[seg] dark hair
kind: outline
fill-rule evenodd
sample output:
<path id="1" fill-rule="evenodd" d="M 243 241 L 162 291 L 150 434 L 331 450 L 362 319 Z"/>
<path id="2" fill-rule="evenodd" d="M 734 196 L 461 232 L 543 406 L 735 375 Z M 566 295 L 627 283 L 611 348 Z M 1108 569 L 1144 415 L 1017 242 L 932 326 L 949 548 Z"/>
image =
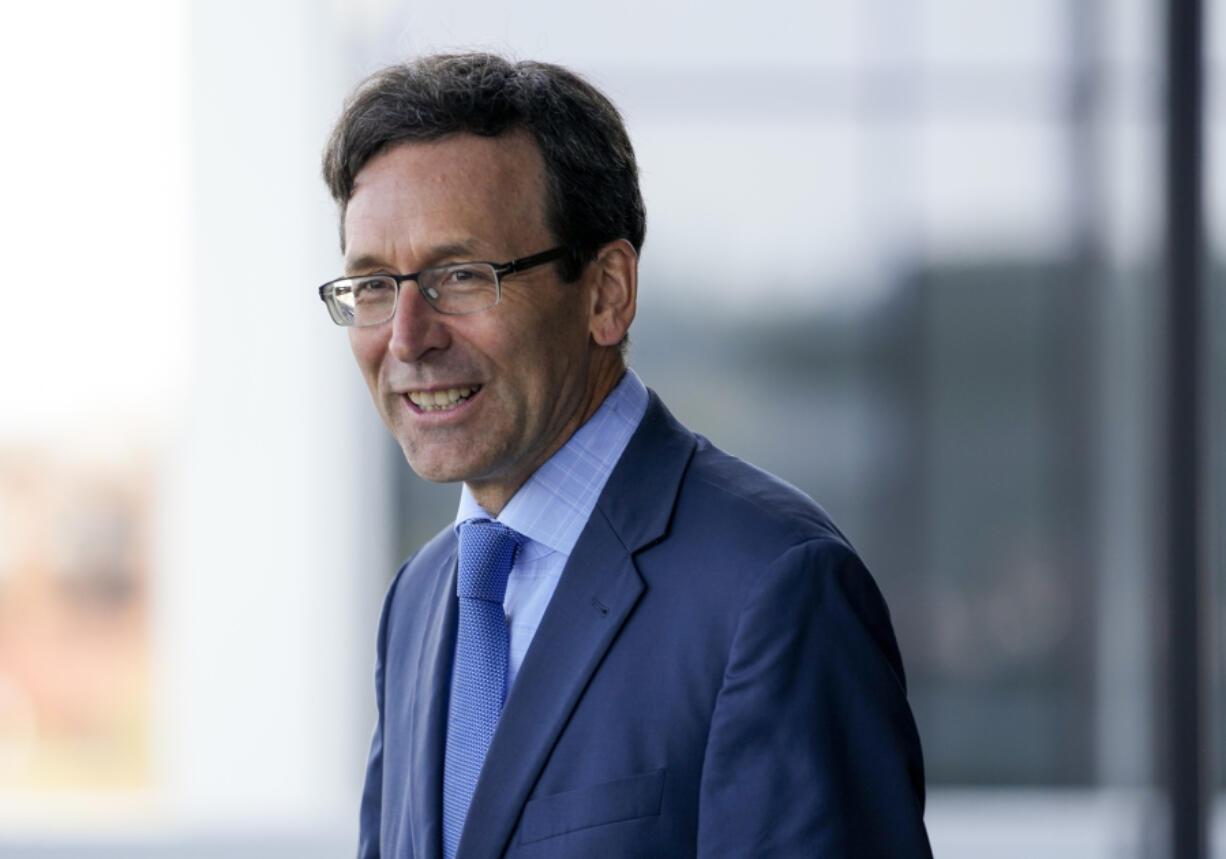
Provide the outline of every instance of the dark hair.
<path id="1" fill-rule="evenodd" d="M 562 67 L 538 62 L 511 62 L 489 53 L 429 56 L 380 70 L 363 81 L 349 98 L 331 134 L 323 156 L 323 177 L 341 209 L 342 233 L 345 208 L 353 193 L 355 177 L 365 164 L 388 147 L 401 142 L 432 140 L 462 132 L 494 137 L 519 128 L 531 133 L 543 156 L 547 181 L 546 224 L 558 242 L 572 251 L 558 265 L 564 281 L 575 280 L 602 244 L 624 237 L 639 252 L 645 236 L 645 210 L 639 187 L 635 156 L 619 112 L 607 98 L 578 75 Z"/>

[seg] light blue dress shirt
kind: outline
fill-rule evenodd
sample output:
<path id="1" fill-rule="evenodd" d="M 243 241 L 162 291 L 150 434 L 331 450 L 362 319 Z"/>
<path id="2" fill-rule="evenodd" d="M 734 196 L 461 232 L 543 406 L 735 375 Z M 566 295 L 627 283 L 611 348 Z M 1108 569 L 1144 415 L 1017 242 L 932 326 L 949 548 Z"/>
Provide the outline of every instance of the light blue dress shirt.
<path id="1" fill-rule="evenodd" d="M 648 392 L 636 374 L 628 369 L 619 383 L 587 422 L 526 481 L 496 518 L 489 515 L 472 497 L 466 485 L 462 489 L 455 527 L 471 519 L 495 519 L 527 538 L 518 552 L 508 580 L 503 606 L 509 622 L 509 660 L 507 690 L 511 687 L 571 553 L 592 512 L 603 487 L 647 409 Z"/>

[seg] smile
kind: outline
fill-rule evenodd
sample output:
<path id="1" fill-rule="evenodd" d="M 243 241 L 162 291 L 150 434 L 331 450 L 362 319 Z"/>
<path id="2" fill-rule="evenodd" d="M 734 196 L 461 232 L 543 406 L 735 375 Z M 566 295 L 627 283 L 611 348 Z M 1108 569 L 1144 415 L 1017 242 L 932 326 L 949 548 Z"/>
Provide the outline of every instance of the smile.
<path id="1" fill-rule="evenodd" d="M 479 390 L 481 386 L 474 386 L 432 391 L 412 391 L 407 393 L 408 399 L 423 412 L 447 410 L 453 408 Z"/>

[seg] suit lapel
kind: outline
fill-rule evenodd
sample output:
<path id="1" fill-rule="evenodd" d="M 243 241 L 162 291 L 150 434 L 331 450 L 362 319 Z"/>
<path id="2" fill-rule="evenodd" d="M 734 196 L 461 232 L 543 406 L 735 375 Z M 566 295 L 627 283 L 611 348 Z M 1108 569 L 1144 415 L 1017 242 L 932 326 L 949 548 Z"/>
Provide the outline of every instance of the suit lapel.
<path id="1" fill-rule="evenodd" d="M 437 859 L 441 854 L 441 789 L 451 671 L 454 655 L 458 606 L 454 597 L 456 586 L 456 550 L 453 546 L 440 568 L 445 573 L 438 576 L 430 602 L 431 609 L 425 627 L 417 670 L 418 685 L 413 700 L 411 736 L 412 784 L 408 785 L 413 856 L 425 859 Z"/>
<path id="2" fill-rule="evenodd" d="M 643 590 L 642 581 L 620 542 L 602 520 L 595 528 L 590 524 L 571 556 L 530 647 L 500 719 L 469 812 L 458 857 L 489 857 L 501 855 L 529 792 L 583 688 Z"/>
<path id="3" fill-rule="evenodd" d="M 633 562 L 633 552 L 661 538 L 666 531 L 682 474 L 695 447 L 694 437 L 680 426 L 652 393 L 645 417 L 622 455 L 568 561 L 506 703 L 473 798 L 457 857 L 490 857 L 502 855 L 529 794 L 585 687 L 646 587 Z"/>

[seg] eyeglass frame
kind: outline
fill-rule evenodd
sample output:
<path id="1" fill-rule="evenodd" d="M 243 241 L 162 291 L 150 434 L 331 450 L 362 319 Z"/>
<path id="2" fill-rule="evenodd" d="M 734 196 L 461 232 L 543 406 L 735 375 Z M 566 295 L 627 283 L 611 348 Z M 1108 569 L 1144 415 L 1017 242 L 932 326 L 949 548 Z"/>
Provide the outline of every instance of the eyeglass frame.
<path id="1" fill-rule="evenodd" d="M 501 303 L 502 289 L 502 277 L 518 273 L 562 258 L 570 249 L 565 246 L 557 246 L 548 250 L 502 263 L 479 260 L 467 260 L 426 267 L 415 272 L 404 274 L 383 273 L 368 275 L 349 275 L 334 279 L 320 286 L 318 290 L 319 296 L 329 310 L 329 316 L 338 327 L 355 328 L 373 327 L 391 321 L 398 309 L 401 286 L 405 281 L 416 281 L 419 293 L 433 311 L 446 315 L 466 315 L 491 309 Z M 440 310 L 425 292 L 420 281 L 420 276 L 428 272 L 468 265 L 489 265 L 495 275 L 495 300 L 485 307 L 466 311 L 450 311 Z M 338 320 L 331 310 L 335 284 L 345 281 L 356 280 L 364 277 L 378 277 L 392 280 L 395 284 L 395 292 L 389 317 L 378 322 L 346 325 Z"/>

